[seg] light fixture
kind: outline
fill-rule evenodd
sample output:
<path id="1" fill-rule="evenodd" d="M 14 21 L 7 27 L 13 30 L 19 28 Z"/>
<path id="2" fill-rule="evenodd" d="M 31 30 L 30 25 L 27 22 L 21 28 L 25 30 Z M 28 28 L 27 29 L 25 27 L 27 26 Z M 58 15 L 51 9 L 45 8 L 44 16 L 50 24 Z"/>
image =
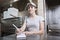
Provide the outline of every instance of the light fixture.
<path id="1" fill-rule="evenodd" d="M 12 3 L 19 1 L 17 0 L 11 0 L 10 3 L 10 7 L 12 7 Z"/>
<path id="2" fill-rule="evenodd" d="M 13 2 L 19 1 L 17 0 L 13 0 Z"/>
<path id="3" fill-rule="evenodd" d="M 32 1 L 33 0 L 29 0 L 30 4 Z"/>
<path id="4" fill-rule="evenodd" d="M 12 7 L 12 4 L 10 4 L 10 7 Z"/>

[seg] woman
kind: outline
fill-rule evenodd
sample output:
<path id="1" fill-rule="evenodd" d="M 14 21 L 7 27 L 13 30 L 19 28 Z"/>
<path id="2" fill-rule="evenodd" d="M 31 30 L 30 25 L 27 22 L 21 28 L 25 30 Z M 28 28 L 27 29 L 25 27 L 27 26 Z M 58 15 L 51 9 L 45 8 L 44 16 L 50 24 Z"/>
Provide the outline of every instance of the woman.
<path id="1" fill-rule="evenodd" d="M 44 21 L 43 23 L 44 19 L 40 16 L 36 15 L 36 12 L 37 8 L 35 4 L 33 3 L 28 3 L 27 5 L 27 9 L 29 14 L 28 18 L 27 16 L 22 27 L 18 30 L 16 31 L 21 32 L 22 32 L 26 34 L 27 38 L 27 40 L 40 40 L 40 35 L 42 35 L 44 31 Z M 26 29 L 27 27 L 27 31 L 23 31 Z"/>

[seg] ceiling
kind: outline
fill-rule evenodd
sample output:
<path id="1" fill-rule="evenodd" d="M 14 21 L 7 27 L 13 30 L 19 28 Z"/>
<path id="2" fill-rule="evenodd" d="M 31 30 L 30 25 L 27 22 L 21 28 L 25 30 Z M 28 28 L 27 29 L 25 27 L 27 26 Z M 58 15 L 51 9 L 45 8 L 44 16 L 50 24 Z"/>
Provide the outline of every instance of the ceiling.
<path id="1" fill-rule="evenodd" d="M 24 9 L 26 5 L 29 1 L 27 0 L 19 0 L 19 1 L 12 3 L 13 7 L 20 9 L 18 10 L 20 11 L 24 10 Z M 12 0 L 0 0 L 0 12 L 2 12 L 6 10 L 10 7 L 10 1 Z"/>
<path id="2" fill-rule="evenodd" d="M 60 5 L 60 0 L 45 0 L 48 7 L 49 8 L 54 7 Z"/>
<path id="3" fill-rule="evenodd" d="M 26 6 L 29 1 L 30 0 L 20 0 L 18 1 L 13 3 L 13 7 L 17 8 L 18 9 L 20 10 L 18 11 L 23 11 L 24 10 Z M 0 0 L 0 12 L 2 12 L 6 10 L 10 7 L 10 1 L 12 0 Z M 37 3 L 37 0 L 31 0 L 35 3 Z"/>
<path id="4" fill-rule="evenodd" d="M 6 4 L 10 3 L 11 0 L 0 0 L 0 6 L 6 5 Z"/>

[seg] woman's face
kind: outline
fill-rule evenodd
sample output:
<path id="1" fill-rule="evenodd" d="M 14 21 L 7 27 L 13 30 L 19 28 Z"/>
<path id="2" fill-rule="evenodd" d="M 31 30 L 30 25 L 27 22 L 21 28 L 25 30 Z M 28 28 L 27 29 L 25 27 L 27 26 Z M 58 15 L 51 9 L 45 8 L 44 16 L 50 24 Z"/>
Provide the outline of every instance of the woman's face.
<path id="1" fill-rule="evenodd" d="M 35 7 L 30 5 L 28 8 L 28 13 L 31 15 L 35 13 L 36 9 Z"/>

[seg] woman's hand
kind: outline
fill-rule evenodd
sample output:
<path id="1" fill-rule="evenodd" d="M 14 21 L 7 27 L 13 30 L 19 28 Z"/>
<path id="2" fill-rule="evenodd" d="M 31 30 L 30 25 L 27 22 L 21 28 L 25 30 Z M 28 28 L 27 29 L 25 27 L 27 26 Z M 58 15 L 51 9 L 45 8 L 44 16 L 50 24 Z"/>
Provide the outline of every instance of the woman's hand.
<path id="1" fill-rule="evenodd" d="M 24 31 L 26 32 L 22 32 L 26 35 L 32 35 L 34 33 L 32 32 Z"/>
<path id="2" fill-rule="evenodd" d="M 18 34 L 22 33 L 22 30 L 18 28 L 17 30 L 16 28 L 16 34 Z"/>

